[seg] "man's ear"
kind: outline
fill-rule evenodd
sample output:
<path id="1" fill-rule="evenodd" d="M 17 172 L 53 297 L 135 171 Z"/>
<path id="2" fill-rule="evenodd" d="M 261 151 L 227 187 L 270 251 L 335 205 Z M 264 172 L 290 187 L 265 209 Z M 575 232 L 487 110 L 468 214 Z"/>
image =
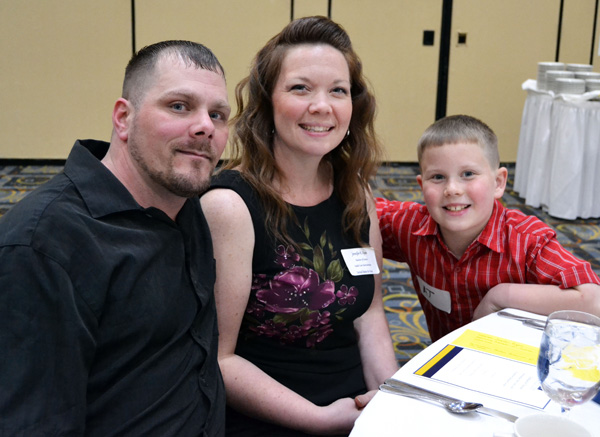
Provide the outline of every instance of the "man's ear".
<path id="1" fill-rule="evenodd" d="M 115 132 L 120 139 L 125 142 L 127 141 L 132 117 L 134 109 L 132 104 L 127 100 L 123 98 L 119 98 L 116 102 L 114 106 L 112 117 L 113 124 L 113 128 Z"/>
<path id="2" fill-rule="evenodd" d="M 494 196 L 496 199 L 500 199 L 504 193 L 507 181 L 507 176 L 508 170 L 504 167 L 500 167 L 496 172 L 496 186 Z"/>

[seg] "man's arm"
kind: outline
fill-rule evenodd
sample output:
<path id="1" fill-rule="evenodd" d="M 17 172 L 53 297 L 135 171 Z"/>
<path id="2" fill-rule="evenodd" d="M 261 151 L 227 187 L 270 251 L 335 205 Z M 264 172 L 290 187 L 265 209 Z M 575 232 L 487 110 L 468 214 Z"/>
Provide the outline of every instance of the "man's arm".
<path id="1" fill-rule="evenodd" d="M 90 310 L 78 300 L 68 275 L 56 262 L 26 246 L 7 246 L 0 249 L 0 375 L 0 434 L 9 435 L 45 434 L 60 435 L 83 434 L 85 427 L 87 375 L 93 351 L 93 340 L 89 327 L 82 321 L 90 317 Z"/>

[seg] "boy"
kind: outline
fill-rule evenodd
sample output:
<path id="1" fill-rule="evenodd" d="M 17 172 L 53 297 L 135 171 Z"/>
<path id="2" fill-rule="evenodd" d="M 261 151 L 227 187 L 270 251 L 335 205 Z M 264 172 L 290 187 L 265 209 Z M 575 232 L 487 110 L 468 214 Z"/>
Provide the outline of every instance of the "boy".
<path id="1" fill-rule="evenodd" d="M 503 195 L 507 178 L 507 168 L 500 167 L 496 136 L 486 124 L 470 116 L 456 115 L 439 120 L 426 130 L 418 143 L 418 157 L 421 174 L 416 177 L 423 193 L 425 204 L 376 199 L 383 242 L 384 257 L 408 264 L 427 322 L 432 341 L 473 320 L 507 307 L 545 314 L 560 309 L 573 309 L 600 314 L 600 280 L 588 263 L 575 257 L 560 245 L 553 230 L 537 218 L 504 207 L 499 200 Z"/>

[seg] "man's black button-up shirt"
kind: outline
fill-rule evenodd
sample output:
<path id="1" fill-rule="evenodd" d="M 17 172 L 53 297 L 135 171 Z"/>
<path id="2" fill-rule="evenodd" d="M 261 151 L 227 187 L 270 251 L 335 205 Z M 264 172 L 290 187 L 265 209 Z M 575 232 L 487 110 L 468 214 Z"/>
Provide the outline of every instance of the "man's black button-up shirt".
<path id="1" fill-rule="evenodd" d="M 197 198 L 187 200 L 175 222 L 158 209 L 141 207 L 124 187 L 100 161 L 108 147 L 107 143 L 88 140 L 76 142 L 62 173 L 31 193 L 0 219 L 0 435 L 177 436 L 222 435 L 224 423 L 224 390 L 217 362 L 217 327 L 213 290 L 215 271 L 210 234 Z"/>

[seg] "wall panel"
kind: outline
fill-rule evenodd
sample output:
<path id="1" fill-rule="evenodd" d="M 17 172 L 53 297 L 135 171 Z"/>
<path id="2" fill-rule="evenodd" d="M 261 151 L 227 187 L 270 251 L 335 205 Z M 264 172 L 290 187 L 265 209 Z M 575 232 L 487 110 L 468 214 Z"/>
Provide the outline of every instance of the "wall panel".
<path id="1" fill-rule="evenodd" d="M 75 138 L 110 139 L 112 106 L 119 96 L 124 68 L 132 50 L 132 20 L 129 0 L 0 0 L 0 96 L 3 107 L 0 116 L 0 158 L 65 159 Z M 467 113 L 482 118 L 498 133 L 502 160 L 514 162 L 525 94 L 519 87 L 524 80 L 535 77 L 537 62 L 555 60 L 560 0 L 453 0 L 453 6 L 447 113 Z M 435 117 L 442 0 L 380 0 L 373 2 L 356 0 L 294 0 L 294 16 L 327 15 L 330 2 L 332 17 L 348 30 L 378 99 L 377 130 L 388 152 L 386 159 L 392 161 L 416 161 L 416 141 Z M 289 22 L 292 10 L 290 0 L 136 0 L 136 48 L 164 39 L 180 38 L 201 41 L 214 50 L 226 69 L 231 103 L 235 107 L 233 88 L 248 72 L 250 61 L 258 49 Z M 600 71 L 598 48 L 600 29 L 596 29 L 592 52 L 593 14 L 597 0 L 564 0 L 560 61 L 588 63 L 593 52 L 594 71 Z M 435 34 L 432 46 L 423 46 L 423 30 L 432 30 Z M 466 44 L 458 44 L 458 33 L 466 33 Z"/>
<path id="2" fill-rule="evenodd" d="M 332 18 L 342 24 L 349 33 L 355 48 L 363 62 L 365 74 L 372 84 L 378 102 L 377 131 L 387 151 L 387 161 L 417 161 L 416 144 L 426 127 L 435 120 L 435 109 L 441 20 L 442 0 L 391 0 L 369 3 L 359 0 L 333 0 Z M 423 46 L 423 30 L 431 30 L 435 32 L 434 46 Z"/>
<path id="3" fill-rule="evenodd" d="M 131 53 L 130 3 L 122 0 L 1 0 L 0 5 L 0 92 L 2 104 L 0 115 L 0 158 L 65 159 L 77 138 L 93 138 L 109 140 L 112 128 L 111 115 L 114 102 L 120 95 L 123 72 Z"/>
<path id="4" fill-rule="evenodd" d="M 478 117 L 488 124 L 498 135 L 501 160 L 511 162 L 516 160 L 522 112 L 526 94 L 520 87 L 527 78 L 536 78 L 537 62 L 554 60 L 556 47 L 560 0 L 532 0 L 525 2 L 518 0 L 454 0 L 448 93 L 447 115 L 463 113 Z M 459 44 L 458 33 L 466 34 L 466 43 Z"/>
<path id="5" fill-rule="evenodd" d="M 596 12 L 596 25 L 595 34 L 593 37 L 593 49 L 590 53 L 592 60 L 593 70 L 600 73 L 600 12 L 600 5 L 599 5 Z M 589 37 L 592 38 L 592 36 Z"/>
<path id="6" fill-rule="evenodd" d="M 595 7 L 596 0 L 564 0 L 559 57 L 560 62 L 570 63 L 589 64 L 591 49 Z"/>
<path id="7" fill-rule="evenodd" d="M 328 0 L 293 0 L 294 10 L 294 19 L 302 17 L 317 15 L 328 16 Z M 286 0 L 282 0 L 283 2 L 288 1 Z"/>

